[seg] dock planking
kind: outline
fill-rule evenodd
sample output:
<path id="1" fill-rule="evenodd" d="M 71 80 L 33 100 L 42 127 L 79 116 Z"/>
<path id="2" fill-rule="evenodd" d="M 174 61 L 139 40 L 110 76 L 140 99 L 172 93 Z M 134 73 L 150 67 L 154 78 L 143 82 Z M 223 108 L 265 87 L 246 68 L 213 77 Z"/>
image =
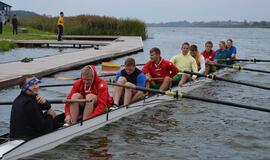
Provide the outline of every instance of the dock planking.
<path id="1" fill-rule="evenodd" d="M 54 46 L 61 47 L 68 47 L 79 48 L 83 48 L 90 47 L 88 48 L 95 46 L 105 46 L 110 44 L 111 43 L 101 41 L 97 41 L 84 39 L 82 40 L 65 40 L 61 41 L 53 40 L 14 40 L 12 41 L 18 45 L 18 46 L 23 47 L 56 47 Z"/>
<path id="2" fill-rule="evenodd" d="M 105 42 L 109 44 L 104 46 L 100 46 L 99 49 L 89 48 L 91 49 L 85 49 L 80 51 L 76 51 L 71 53 L 62 54 L 50 56 L 39 58 L 34 59 L 33 61 L 28 63 L 24 63 L 19 61 L 7 63 L 0 64 L 0 90 L 17 84 L 22 76 L 28 74 L 33 74 L 39 77 L 47 76 L 58 72 L 68 70 L 92 63 L 101 61 L 106 59 L 110 59 L 131 54 L 131 53 L 138 52 L 143 50 L 143 43 L 141 37 L 127 37 L 123 36 L 116 39 L 116 40 L 109 42 Z"/>

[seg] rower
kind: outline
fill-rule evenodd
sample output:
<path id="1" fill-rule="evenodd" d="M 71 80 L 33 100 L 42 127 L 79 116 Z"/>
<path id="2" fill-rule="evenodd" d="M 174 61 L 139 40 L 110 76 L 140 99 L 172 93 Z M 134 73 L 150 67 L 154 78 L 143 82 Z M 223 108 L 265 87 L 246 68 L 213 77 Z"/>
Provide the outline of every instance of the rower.
<path id="1" fill-rule="evenodd" d="M 132 58 L 127 58 L 125 61 L 124 65 L 124 69 L 119 71 L 116 75 L 115 79 L 118 84 L 134 87 L 138 86 L 139 87 L 145 87 L 146 82 L 146 78 L 143 72 L 136 67 L 135 60 Z M 130 103 L 141 99 L 145 96 L 144 95 L 143 91 L 129 89 L 129 88 L 118 87 L 114 87 L 113 95 L 114 107 L 117 107 L 122 104 L 120 101 L 121 97 L 123 97 L 123 104 L 126 105 L 130 104 Z"/>
<path id="2" fill-rule="evenodd" d="M 229 56 L 232 60 L 237 58 L 236 57 L 237 50 L 235 46 L 233 46 L 233 40 L 232 39 L 228 39 L 226 45 L 226 49 L 230 50 L 229 51 L 230 56 L 229 54 Z"/>
<path id="3" fill-rule="evenodd" d="M 188 42 L 184 42 L 181 47 L 181 51 L 183 51 L 179 54 L 178 54 L 170 59 L 171 62 L 176 65 L 176 66 L 179 70 L 183 70 L 195 72 L 196 72 L 197 74 L 198 70 L 197 66 L 196 61 L 189 53 L 189 48 L 190 46 Z M 196 76 L 195 75 L 191 76 L 190 74 L 180 73 L 178 73 L 176 77 L 175 75 L 175 80 L 180 82 L 178 84 L 181 88 L 185 82 L 190 79 L 195 80 L 196 78 Z"/>
<path id="4" fill-rule="evenodd" d="M 81 103 L 70 103 L 72 104 L 67 103 L 65 106 L 65 122 L 69 124 L 73 124 L 77 122 L 80 117 L 84 120 L 92 118 L 104 113 L 104 112 L 108 106 L 108 108 L 111 106 L 112 102 L 112 98 L 109 94 L 108 87 L 106 81 L 100 78 L 97 74 L 95 67 L 91 65 L 89 65 L 84 67 L 81 71 L 81 77 L 79 80 L 75 81 L 71 90 L 68 96 L 67 95 L 67 99 L 85 99 L 90 101 L 91 102 Z"/>
<path id="5" fill-rule="evenodd" d="M 204 56 L 205 60 L 205 75 L 209 75 L 208 74 L 216 71 L 216 69 L 214 65 L 210 65 L 210 64 L 214 64 L 215 63 L 214 60 L 215 52 L 213 49 L 212 51 L 213 45 L 212 41 L 207 41 L 205 44 L 205 50 L 200 54 Z"/>
<path id="6" fill-rule="evenodd" d="M 198 73 L 203 74 L 205 73 L 205 60 L 203 56 L 203 55 L 200 54 L 196 45 L 195 46 L 194 44 L 190 46 L 190 52 L 189 52 L 190 54 L 196 61 L 197 66 L 199 71 L 198 72 Z"/>
<path id="7" fill-rule="evenodd" d="M 57 123 L 54 119 L 56 115 L 55 111 L 51 107 L 50 103 L 43 97 L 39 95 L 39 79 L 38 79 L 32 75 L 25 75 L 20 82 L 19 85 L 21 89 L 21 92 L 18 97 L 14 100 L 11 111 L 10 126 L 10 137 L 18 139 L 31 139 L 42 135 L 52 131 L 57 127 Z M 44 114 L 43 111 L 47 111 Z"/>
<path id="8" fill-rule="evenodd" d="M 172 84 L 173 77 L 177 75 L 179 73 L 179 69 L 173 64 L 170 61 L 166 60 L 160 56 L 160 49 L 158 48 L 152 48 L 150 51 L 150 60 L 143 66 L 142 70 L 146 75 L 147 79 L 147 83 L 146 86 L 154 89 L 158 89 L 161 91 L 165 91 L 169 89 Z M 155 80 L 152 80 L 156 78 L 160 78 Z"/>
<path id="9" fill-rule="evenodd" d="M 226 43 L 224 41 L 220 41 L 219 45 L 219 49 L 216 51 L 214 59 L 215 63 L 222 64 L 227 64 L 229 63 L 225 61 L 227 60 L 230 60 L 231 59 L 229 50 L 226 49 Z"/>

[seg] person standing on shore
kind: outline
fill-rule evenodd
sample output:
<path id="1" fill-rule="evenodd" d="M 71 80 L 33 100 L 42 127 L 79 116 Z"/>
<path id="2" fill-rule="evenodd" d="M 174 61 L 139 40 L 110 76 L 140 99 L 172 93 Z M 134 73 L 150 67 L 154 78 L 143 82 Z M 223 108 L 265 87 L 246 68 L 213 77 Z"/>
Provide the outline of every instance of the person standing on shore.
<path id="1" fill-rule="evenodd" d="M 61 12 L 60 13 L 57 24 L 58 28 L 58 36 L 57 40 L 60 41 L 62 40 L 63 31 L 64 25 L 64 14 L 65 13 Z"/>
<path id="2" fill-rule="evenodd" d="M 2 34 L 3 28 L 3 22 L 2 13 L 0 13 L 0 34 Z"/>
<path id="3" fill-rule="evenodd" d="M 12 18 L 12 25 L 13 31 L 13 35 L 16 34 L 17 36 L 18 32 L 18 20 L 16 14 L 14 14 Z"/>

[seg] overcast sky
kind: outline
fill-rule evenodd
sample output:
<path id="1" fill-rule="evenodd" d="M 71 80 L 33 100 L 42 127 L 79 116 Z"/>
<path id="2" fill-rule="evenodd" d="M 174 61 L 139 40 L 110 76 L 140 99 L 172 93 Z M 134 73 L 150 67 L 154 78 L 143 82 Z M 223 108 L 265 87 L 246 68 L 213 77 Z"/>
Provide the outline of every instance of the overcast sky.
<path id="1" fill-rule="evenodd" d="M 193 21 L 231 20 L 243 21 L 245 19 L 249 21 L 259 21 L 263 20 L 270 21 L 270 0 L 197 0 L 3 0 L 3 2 L 11 5 L 13 10 L 24 10 L 33 11 L 37 13 L 55 16 L 58 15 L 59 11 L 64 11 L 65 15 L 68 16 L 83 14 L 88 14 L 112 16 L 120 18 L 137 18 L 149 23 L 154 22 L 163 22 L 184 20 Z"/>

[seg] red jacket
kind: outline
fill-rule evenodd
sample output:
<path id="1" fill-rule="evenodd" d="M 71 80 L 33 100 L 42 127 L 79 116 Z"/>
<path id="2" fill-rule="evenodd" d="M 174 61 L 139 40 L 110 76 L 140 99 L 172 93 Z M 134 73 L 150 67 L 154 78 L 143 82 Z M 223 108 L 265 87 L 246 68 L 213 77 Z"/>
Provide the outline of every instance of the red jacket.
<path id="1" fill-rule="evenodd" d="M 92 93 L 90 94 L 95 94 L 97 97 L 97 103 L 95 107 L 93 112 L 89 115 L 88 114 L 87 118 L 92 118 L 97 116 L 103 113 L 106 109 L 106 107 L 110 107 L 112 104 L 112 97 L 109 95 L 108 88 L 106 81 L 97 76 L 97 73 L 94 66 L 90 65 L 91 69 L 93 70 L 94 76 L 94 80 L 90 88 L 90 91 L 86 91 L 84 88 L 84 84 L 82 79 L 77 80 L 73 85 L 73 86 L 68 96 L 67 95 L 67 99 L 71 99 L 72 95 L 75 93 L 79 93 L 85 98 L 87 94 Z M 65 106 L 65 116 L 70 115 L 70 105 L 68 102 Z"/>
<path id="2" fill-rule="evenodd" d="M 152 60 L 150 60 L 143 66 L 142 71 L 145 74 L 150 74 L 152 78 L 165 78 L 167 76 L 172 78 L 173 77 L 178 73 L 180 72 L 178 68 L 172 63 L 170 61 L 166 60 L 161 57 L 160 63 L 156 65 Z M 164 81 L 162 80 L 158 80 L 157 83 L 161 83 Z"/>
<path id="3" fill-rule="evenodd" d="M 204 51 L 200 53 L 204 56 L 205 59 L 210 59 L 208 60 L 213 61 L 215 56 L 215 51 L 211 50 L 210 53 L 209 53 L 204 50 Z"/>

